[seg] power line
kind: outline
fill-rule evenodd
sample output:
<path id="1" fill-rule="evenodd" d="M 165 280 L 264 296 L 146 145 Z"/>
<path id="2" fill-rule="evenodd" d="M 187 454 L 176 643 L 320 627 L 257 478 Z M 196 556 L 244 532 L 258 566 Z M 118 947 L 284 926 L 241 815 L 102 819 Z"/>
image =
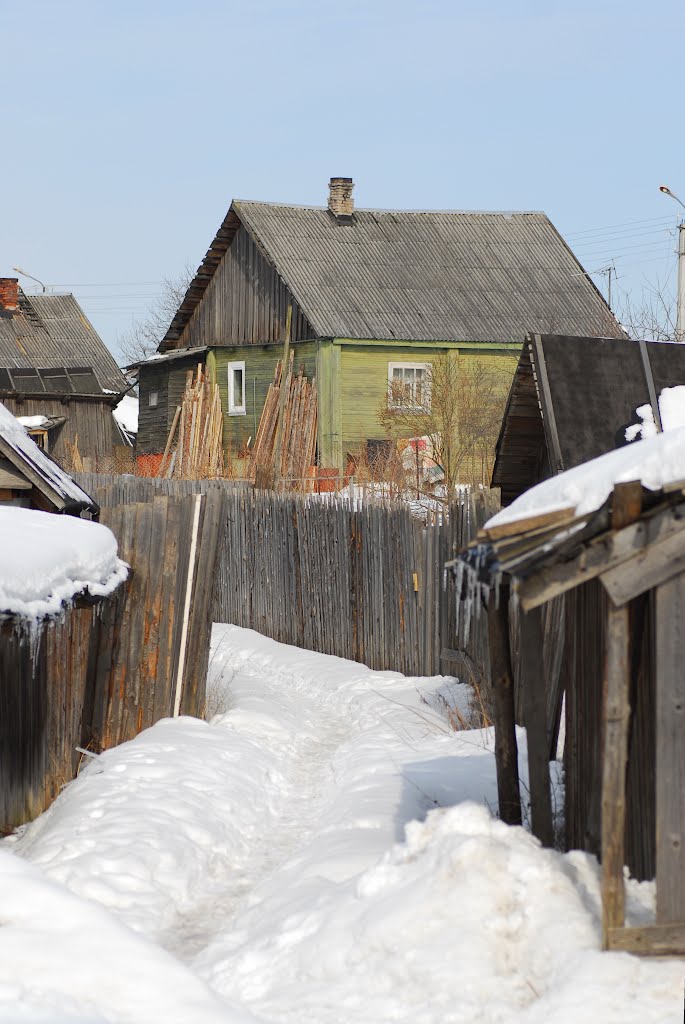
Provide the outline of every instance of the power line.
<path id="1" fill-rule="evenodd" d="M 612 231 L 615 229 L 625 228 L 629 226 L 654 223 L 667 221 L 672 222 L 673 217 L 663 217 L 645 219 L 632 221 L 628 221 L 618 224 L 595 228 L 574 232 L 565 236 L 567 238 L 575 238 L 582 235 L 593 234 L 603 231 Z"/>

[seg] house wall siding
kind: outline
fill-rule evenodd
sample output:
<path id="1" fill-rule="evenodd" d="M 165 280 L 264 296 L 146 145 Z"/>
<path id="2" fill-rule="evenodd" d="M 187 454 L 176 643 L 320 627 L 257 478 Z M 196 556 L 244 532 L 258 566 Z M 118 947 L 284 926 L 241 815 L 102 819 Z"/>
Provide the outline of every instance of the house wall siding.
<path id="1" fill-rule="evenodd" d="M 195 373 L 198 363 L 203 364 L 206 357 L 195 355 L 173 361 L 145 364 L 140 367 L 139 378 L 139 420 L 136 447 L 137 454 L 158 454 L 164 451 L 176 408 L 181 402 L 186 383 L 188 371 Z M 150 392 L 158 390 L 158 405 L 152 408 L 149 403 Z"/>
<path id="2" fill-rule="evenodd" d="M 392 362 L 425 363 L 433 364 L 436 360 L 447 358 L 458 359 L 457 367 L 465 371 L 476 362 L 497 370 L 502 376 L 502 393 L 506 394 L 516 366 L 517 356 L 505 351 L 468 350 L 415 347 L 408 344 L 402 347 L 394 345 L 386 347 L 345 345 L 337 346 L 340 350 L 340 413 L 341 459 L 337 464 L 342 469 L 348 452 L 355 452 L 366 440 L 402 437 L 407 425 L 394 431 L 383 426 L 380 421 L 381 409 L 387 401 L 388 375 L 388 364 Z"/>
<path id="3" fill-rule="evenodd" d="M 212 350 L 208 362 L 219 388 L 224 415 L 223 428 L 224 449 L 235 451 L 247 442 L 250 437 L 254 440 L 269 386 L 273 382 L 276 365 L 283 354 L 283 346 L 279 344 L 264 346 L 242 346 L 220 347 Z M 244 415 L 228 415 L 228 364 L 234 361 L 245 361 L 245 385 L 246 411 Z M 294 370 L 297 374 L 302 366 L 305 377 L 314 378 L 316 371 L 316 342 L 306 342 L 293 345 L 294 359 Z"/>
<path id="4" fill-rule="evenodd" d="M 295 341 L 314 337 L 315 333 L 275 269 L 264 257 L 246 228 L 241 225 L 199 303 L 174 348 L 239 344 L 256 345 L 284 340 L 288 306 L 292 305 L 291 339 Z"/>

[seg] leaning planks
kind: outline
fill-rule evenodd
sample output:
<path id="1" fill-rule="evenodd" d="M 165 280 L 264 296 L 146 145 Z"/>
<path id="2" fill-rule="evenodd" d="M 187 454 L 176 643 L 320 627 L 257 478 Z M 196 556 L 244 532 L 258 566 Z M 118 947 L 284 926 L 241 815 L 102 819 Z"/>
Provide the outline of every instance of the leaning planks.
<path id="1" fill-rule="evenodd" d="M 261 487 L 286 483 L 291 490 L 302 491 L 310 487 L 310 469 L 314 464 L 317 430 L 317 400 L 316 381 L 305 378 L 302 368 L 294 374 L 294 353 L 291 352 L 284 380 L 281 360 L 277 364 L 273 381 L 269 386 L 251 456 L 249 476 Z"/>
<path id="2" fill-rule="evenodd" d="M 188 370 L 185 390 L 181 402 L 174 416 L 158 475 L 170 478 L 213 478 L 221 475 L 223 471 L 223 416 L 219 388 L 202 364 L 198 364 L 196 374 Z"/>

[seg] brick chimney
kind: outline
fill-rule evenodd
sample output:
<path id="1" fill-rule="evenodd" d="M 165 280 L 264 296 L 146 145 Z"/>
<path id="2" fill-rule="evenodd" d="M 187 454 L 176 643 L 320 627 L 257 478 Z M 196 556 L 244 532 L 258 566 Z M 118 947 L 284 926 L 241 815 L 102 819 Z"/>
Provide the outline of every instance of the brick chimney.
<path id="1" fill-rule="evenodd" d="M 329 184 L 329 190 L 328 209 L 335 216 L 338 221 L 346 222 L 350 222 L 354 209 L 354 201 L 352 195 L 354 183 L 352 178 L 344 177 L 331 177 Z"/>
<path id="2" fill-rule="evenodd" d="M 0 278 L 0 307 L 9 312 L 15 312 L 18 308 L 18 278 Z"/>

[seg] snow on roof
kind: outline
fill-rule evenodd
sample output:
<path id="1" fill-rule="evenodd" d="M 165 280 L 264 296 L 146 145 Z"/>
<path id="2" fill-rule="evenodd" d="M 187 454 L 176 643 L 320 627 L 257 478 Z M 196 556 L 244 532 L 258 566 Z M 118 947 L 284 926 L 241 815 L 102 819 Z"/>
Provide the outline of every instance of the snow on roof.
<path id="1" fill-rule="evenodd" d="M 95 596 L 107 596 L 128 576 L 128 566 L 117 556 L 117 542 L 110 529 L 97 523 L 73 517 L 14 507 L 0 507 L 0 612 L 32 619 L 58 613 L 64 603 L 85 592 Z"/>
<path id="2" fill-rule="evenodd" d="M 625 445 L 549 479 L 531 488 L 485 523 L 486 529 L 565 509 L 573 510 L 576 516 L 586 515 L 600 508 L 612 492 L 615 484 L 639 480 L 646 489 L 656 491 L 669 484 L 685 480 L 685 426 Z"/>
<path id="3" fill-rule="evenodd" d="M 16 417 L 18 422 L 25 428 L 28 429 L 40 428 L 47 424 L 49 421 L 47 417 L 40 415 L 36 415 L 34 416 L 24 416 Z"/>
<path id="4" fill-rule="evenodd" d="M 136 434 L 138 429 L 139 399 L 132 395 L 125 395 L 113 411 L 114 418 L 124 430 L 131 434 Z"/>
<path id="5" fill-rule="evenodd" d="M 45 454 L 29 436 L 24 428 L 2 403 L 0 403 L 0 436 L 19 456 L 21 460 L 29 466 L 68 504 L 78 504 L 85 508 L 95 505 L 93 501 L 71 478 L 62 468 Z"/>

